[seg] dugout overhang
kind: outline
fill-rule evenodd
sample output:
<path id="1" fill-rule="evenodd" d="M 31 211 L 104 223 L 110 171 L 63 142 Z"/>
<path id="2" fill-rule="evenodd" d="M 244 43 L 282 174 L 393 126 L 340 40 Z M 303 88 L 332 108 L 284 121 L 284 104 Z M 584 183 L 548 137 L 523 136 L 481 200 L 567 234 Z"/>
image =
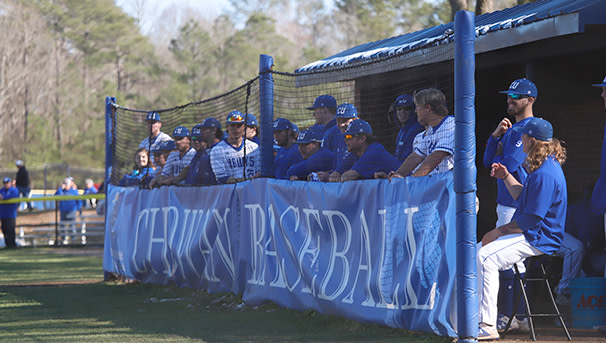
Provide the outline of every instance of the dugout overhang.
<path id="1" fill-rule="evenodd" d="M 366 43 L 321 60 L 313 62 L 295 71 L 297 75 L 297 86 L 306 86 L 348 80 L 409 68 L 417 67 L 452 60 L 454 55 L 453 33 L 453 22 L 402 36 L 390 38 L 381 41 Z M 509 49 L 536 42 L 583 33 L 587 25 L 606 25 L 606 0 L 585 0 L 579 1 L 543 0 L 476 17 L 476 36 L 475 55 L 484 54 L 505 49 Z M 556 45 L 553 51 L 544 50 L 545 54 L 557 54 L 565 49 Z"/>

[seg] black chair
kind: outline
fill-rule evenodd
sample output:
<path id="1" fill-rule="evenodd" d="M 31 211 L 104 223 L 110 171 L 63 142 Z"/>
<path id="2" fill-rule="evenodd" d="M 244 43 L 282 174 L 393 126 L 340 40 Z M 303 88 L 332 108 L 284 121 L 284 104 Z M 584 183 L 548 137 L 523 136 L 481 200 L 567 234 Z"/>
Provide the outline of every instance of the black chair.
<path id="1" fill-rule="evenodd" d="M 503 333 L 501 334 L 501 338 L 505 337 L 513 319 L 517 315 L 527 315 L 530 332 L 530 338 L 536 342 L 535 327 L 533 319 L 539 317 L 557 317 L 559 320 L 562 328 L 567 336 L 568 340 L 572 340 L 561 313 L 556 303 L 551 286 L 549 281 L 549 277 L 546 271 L 547 269 L 541 257 L 545 257 L 549 259 L 547 264 L 551 263 L 552 256 L 538 255 L 540 256 L 533 256 L 527 259 L 528 263 L 527 272 L 523 278 L 520 277 L 520 274 L 516 264 L 514 264 L 515 277 L 520 284 L 520 290 L 517 292 L 514 303 L 514 309 L 511 315 Z M 525 288 L 528 282 L 542 282 L 546 287 L 553 310 L 551 313 L 535 313 L 531 308 L 528 298 L 527 292 Z M 523 296 L 526 306 L 526 313 L 515 313 L 519 303 L 522 296 Z M 538 275 L 529 277 L 531 270 L 534 266 L 538 266 Z"/>

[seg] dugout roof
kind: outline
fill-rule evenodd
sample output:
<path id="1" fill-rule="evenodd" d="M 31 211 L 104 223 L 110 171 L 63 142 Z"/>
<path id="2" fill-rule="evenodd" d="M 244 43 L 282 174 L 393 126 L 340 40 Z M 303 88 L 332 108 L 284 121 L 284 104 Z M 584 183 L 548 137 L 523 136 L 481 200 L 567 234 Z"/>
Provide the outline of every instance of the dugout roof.
<path id="1" fill-rule="evenodd" d="M 584 32 L 586 25 L 606 24 L 606 0 L 542 0 L 478 16 L 475 19 L 476 40 L 475 51 L 478 54 L 555 37 Z M 360 45 L 321 60 L 313 62 L 296 70 L 299 85 L 308 85 L 336 81 L 340 81 L 344 74 L 338 72 L 342 69 L 365 65 L 365 68 L 355 68 L 354 76 L 358 77 L 434 63 L 453 58 L 452 54 L 431 54 L 432 58 L 428 58 L 427 49 L 440 49 L 454 41 L 454 22 L 449 23 L 398 36 Z M 399 59 L 399 63 L 394 63 L 393 59 Z M 380 63 L 384 60 L 390 63 Z M 352 77 L 351 70 L 348 76 Z"/>

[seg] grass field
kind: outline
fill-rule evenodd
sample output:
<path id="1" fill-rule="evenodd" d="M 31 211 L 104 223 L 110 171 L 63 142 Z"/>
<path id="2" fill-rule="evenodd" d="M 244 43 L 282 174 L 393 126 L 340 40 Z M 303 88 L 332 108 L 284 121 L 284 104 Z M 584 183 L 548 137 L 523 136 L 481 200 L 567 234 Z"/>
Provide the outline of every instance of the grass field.
<path id="1" fill-rule="evenodd" d="M 451 342 L 452 339 L 425 334 L 419 334 L 373 325 L 369 325 L 330 316 L 321 315 L 314 311 L 301 312 L 280 308 L 272 303 L 257 307 L 246 306 L 237 295 L 229 294 L 211 294 L 184 288 L 136 283 L 103 282 L 100 249 L 91 252 L 90 248 L 76 249 L 34 248 L 0 249 L 0 342 L 308 342 L 319 341 L 342 342 Z"/>

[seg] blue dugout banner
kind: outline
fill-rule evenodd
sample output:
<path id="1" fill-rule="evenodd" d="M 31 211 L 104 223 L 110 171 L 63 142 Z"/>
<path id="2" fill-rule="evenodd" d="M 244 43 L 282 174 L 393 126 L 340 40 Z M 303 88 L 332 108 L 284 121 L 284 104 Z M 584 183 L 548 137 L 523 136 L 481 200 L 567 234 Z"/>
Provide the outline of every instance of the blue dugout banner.
<path id="1" fill-rule="evenodd" d="M 387 180 L 370 180 L 340 183 L 294 182 L 270 179 L 256 179 L 238 184 L 197 188 L 168 187 L 146 190 L 108 185 L 106 235 L 103 268 L 107 271 L 149 283 L 178 285 L 215 292 L 232 292 L 241 294 L 249 306 L 271 301 L 285 307 L 301 310 L 313 309 L 325 314 L 334 314 L 361 321 L 454 337 L 456 324 L 455 277 L 456 269 L 455 194 L 453 190 L 453 173 L 449 172 L 428 177 Z"/>

